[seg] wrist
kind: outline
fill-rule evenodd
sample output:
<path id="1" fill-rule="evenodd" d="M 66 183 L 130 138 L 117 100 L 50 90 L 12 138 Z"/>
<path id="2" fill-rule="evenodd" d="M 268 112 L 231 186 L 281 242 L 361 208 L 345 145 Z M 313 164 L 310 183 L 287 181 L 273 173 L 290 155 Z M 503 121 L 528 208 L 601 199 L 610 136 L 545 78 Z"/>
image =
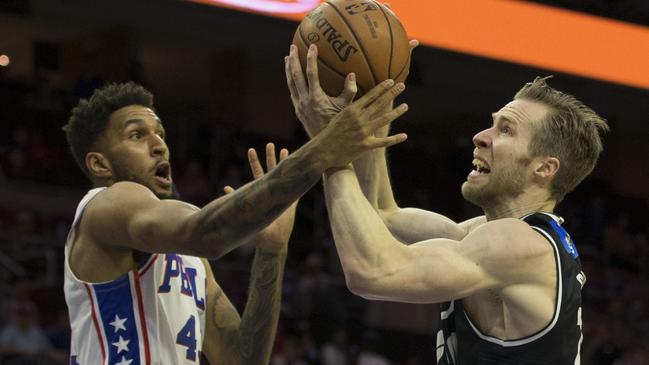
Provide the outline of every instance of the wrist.
<path id="1" fill-rule="evenodd" d="M 326 131 L 323 131 L 308 142 L 304 147 L 304 158 L 308 161 L 308 165 L 313 169 L 314 173 L 321 175 L 328 168 L 334 165 L 335 157 L 333 153 L 334 149 L 333 147 L 327 145 L 328 142 L 326 138 Z"/>
<path id="2" fill-rule="evenodd" d="M 281 258 L 285 258 L 287 254 L 288 248 L 287 242 L 277 242 L 273 241 L 273 242 L 267 241 L 269 242 L 265 242 L 259 243 L 256 247 L 256 253 L 264 255 L 275 255 Z"/>
<path id="3" fill-rule="evenodd" d="M 340 173 L 344 173 L 349 172 L 354 173 L 354 169 L 351 163 L 344 166 L 339 166 L 327 168 L 324 173 L 325 177 L 330 177 L 335 174 Z"/>

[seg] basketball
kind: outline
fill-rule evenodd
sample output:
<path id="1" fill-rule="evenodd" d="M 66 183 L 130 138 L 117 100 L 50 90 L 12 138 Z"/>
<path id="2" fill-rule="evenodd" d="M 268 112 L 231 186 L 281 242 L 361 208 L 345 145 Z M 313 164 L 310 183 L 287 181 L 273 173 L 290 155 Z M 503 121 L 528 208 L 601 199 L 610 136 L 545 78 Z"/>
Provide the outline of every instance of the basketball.
<path id="1" fill-rule="evenodd" d="M 312 11 L 303 19 L 294 35 L 293 43 L 297 46 L 303 71 L 306 72 L 306 55 L 310 44 L 316 44 L 318 48 L 318 72 L 322 89 L 330 96 L 337 96 L 343 91 L 345 76 L 354 71 L 358 88 L 357 97 L 363 94 L 382 81 L 390 78 L 398 82 L 404 81 L 409 73 L 410 51 L 407 35 L 404 28 L 392 10 L 374 0 L 328 0 Z"/>

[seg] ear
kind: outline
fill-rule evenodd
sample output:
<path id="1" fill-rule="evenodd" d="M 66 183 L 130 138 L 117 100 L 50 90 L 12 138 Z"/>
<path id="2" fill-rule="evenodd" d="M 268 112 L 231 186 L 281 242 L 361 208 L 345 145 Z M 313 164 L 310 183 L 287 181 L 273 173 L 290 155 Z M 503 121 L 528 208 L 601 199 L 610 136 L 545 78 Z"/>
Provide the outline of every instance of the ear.
<path id="1" fill-rule="evenodd" d="M 558 158 L 552 157 L 545 157 L 538 161 L 535 171 L 535 174 L 539 177 L 543 179 L 548 179 L 553 177 L 558 171 L 560 167 L 560 162 Z"/>
<path id="2" fill-rule="evenodd" d="M 96 152 L 90 152 L 86 155 L 85 162 L 86 166 L 92 176 L 101 179 L 108 179 L 112 178 L 112 166 L 110 162 L 102 153 Z"/>

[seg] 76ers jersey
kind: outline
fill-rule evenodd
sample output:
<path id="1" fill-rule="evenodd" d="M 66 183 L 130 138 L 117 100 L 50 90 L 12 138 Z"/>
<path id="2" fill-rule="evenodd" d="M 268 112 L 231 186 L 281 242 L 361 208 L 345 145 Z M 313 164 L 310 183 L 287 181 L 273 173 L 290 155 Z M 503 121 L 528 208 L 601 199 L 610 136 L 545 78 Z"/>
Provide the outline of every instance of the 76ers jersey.
<path id="1" fill-rule="evenodd" d="M 70 365 L 97 365 L 199 364 L 205 330 L 206 271 L 202 261 L 196 257 L 173 254 L 153 254 L 139 267 L 114 280 L 100 283 L 91 283 L 78 279 L 71 270 L 69 262 L 71 244 L 74 240 L 76 226 L 88 202 L 106 188 L 98 188 L 89 191 L 79 204 L 65 248 L 64 289 L 70 317 L 72 335 Z"/>

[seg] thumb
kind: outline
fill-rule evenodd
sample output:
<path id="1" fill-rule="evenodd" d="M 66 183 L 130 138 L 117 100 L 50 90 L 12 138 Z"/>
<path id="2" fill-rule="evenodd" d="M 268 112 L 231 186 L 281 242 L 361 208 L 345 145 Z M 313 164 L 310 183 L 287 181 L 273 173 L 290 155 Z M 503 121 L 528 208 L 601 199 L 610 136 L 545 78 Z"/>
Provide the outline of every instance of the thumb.
<path id="1" fill-rule="evenodd" d="M 351 104 L 357 92 L 357 88 L 356 79 L 355 73 L 349 73 L 345 79 L 344 86 L 342 93 L 339 95 L 338 99 L 342 100 L 345 105 L 339 106 L 343 108 Z"/>
<path id="2" fill-rule="evenodd" d="M 235 189 L 230 186 L 225 186 L 223 189 L 225 193 L 226 194 L 227 194 L 231 193 L 235 191 Z"/>

